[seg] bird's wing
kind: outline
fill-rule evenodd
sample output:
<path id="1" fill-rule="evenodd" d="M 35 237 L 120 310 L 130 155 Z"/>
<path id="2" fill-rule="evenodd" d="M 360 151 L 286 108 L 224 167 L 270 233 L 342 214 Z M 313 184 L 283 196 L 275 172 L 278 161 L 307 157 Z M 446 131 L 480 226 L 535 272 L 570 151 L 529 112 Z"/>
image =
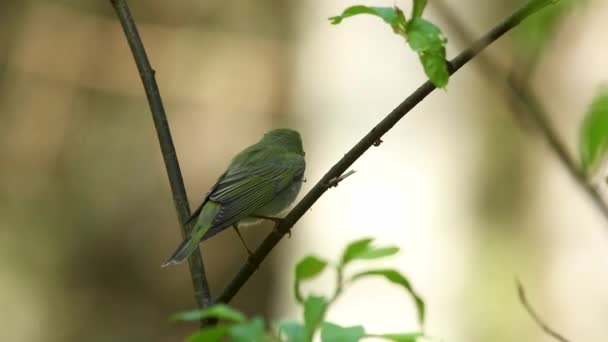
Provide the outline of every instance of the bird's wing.
<path id="1" fill-rule="evenodd" d="M 220 176 L 216 182 L 211 188 L 205 195 L 201 204 L 192 212 L 190 216 L 184 224 L 185 225 L 187 225 L 193 222 L 197 219 L 201 212 L 203 207 L 209 199 L 209 195 L 215 190 L 222 180 L 226 175 L 227 172 L 226 172 Z"/>
<path id="2" fill-rule="evenodd" d="M 286 153 L 280 153 L 253 163 L 242 165 L 233 172 L 228 172 L 222 177 L 208 196 L 208 200 L 220 203 L 221 207 L 206 237 L 208 237 L 248 216 L 271 201 L 277 194 L 302 178 L 305 167 L 304 158 L 296 154 Z"/>
<path id="3" fill-rule="evenodd" d="M 232 182 L 238 181 L 244 174 L 248 172 L 246 168 L 235 166 L 235 162 L 239 165 L 246 163 L 246 159 L 250 158 L 253 155 L 263 153 L 264 149 L 261 149 L 257 143 L 240 152 L 233 160 L 227 171 L 222 174 L 211 188 L 205 195 L 201 204 L 191 214 L 190 218 L 184 224 L 188 224 L 196 221 L 201 212 L 203 207 L 209 199 L 209 197 L 220 184 L 227 185 Z M 224 179 L 228 174 L 230 174 L 230 178 Z M 239 159 L 239 163 L 235 161 Z"/>

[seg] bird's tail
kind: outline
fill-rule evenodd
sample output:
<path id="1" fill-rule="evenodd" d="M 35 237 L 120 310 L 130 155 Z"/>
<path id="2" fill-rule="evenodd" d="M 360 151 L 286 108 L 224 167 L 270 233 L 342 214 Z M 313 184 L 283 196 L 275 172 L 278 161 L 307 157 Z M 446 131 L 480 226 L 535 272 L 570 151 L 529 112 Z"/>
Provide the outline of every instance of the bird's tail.
<path id="1" fill-rule="evenodd" d="M 191 235 L 190 237 L 185 239 L 178 247 L 174 253 L 166 262 L 161 265 L 161 267 L 165 267 L 174 264 L 179 264 L 183 262 L 187 258 L 195 251 L 199 244 L 200 240 Z"/>
<path id="2" fill-rule="evenodd" d="M 197 248 L 202 238 L 209 229 L 218 210 L 219 206 L 214 203 L 208 203 L 203 209 L 196 223 L 188 237 L 180 244 L 174 253 L 166 262 L 161 265 L 162 268 L 173 264 L 180 264 L 190 256 Z"/>

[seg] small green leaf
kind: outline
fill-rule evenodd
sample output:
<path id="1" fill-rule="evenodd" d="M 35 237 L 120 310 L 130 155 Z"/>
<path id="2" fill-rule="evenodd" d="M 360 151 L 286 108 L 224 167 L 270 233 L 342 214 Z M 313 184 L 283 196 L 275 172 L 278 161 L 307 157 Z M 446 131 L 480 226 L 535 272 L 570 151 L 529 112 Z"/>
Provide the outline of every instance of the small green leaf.
<path id="1" fill-rule="evenodd" d="M 357 240 L 350 243 L 345 249 L 342 256 L 341 260 L 341 264 L 345 264 L 356 258 L 357 256 L 366 251 L 369 247 L 373 240 L 372 238 L 366 238 Z"/>
<path id="2" fill-rule="evenodd" d="M 425 7 L 426 7 L 427 3 L 427 0 L 414 0 L 413 3 L 412 16 L 413 18 L 420 17 L 421 17 Z"/>
<path id="3" fill-rule="evenodd" d="M 230 328 L 229 333 L 230 336 L 234 342 L 262 342 L 265 340 L 264 325 L 263 320 L 259 318 L 255 318 L 248 322 L 243 323 L 234 325 Z"/>
<path id="4" fill-rule="evenodd" d="M 367 259 L 373 259 L 380 258 L 396 254 L 399 250 L 399 248 L 395 246 L 381 247 L 375 247 L 371 245 L 374 239 L 368 238 L 357 240 L 351 243 L 346 247 L 341 259 L 341 267 L 348 263 L 354 260 Z"/>
<path id="5" fill-rule="evenodd" d="M 349 7 L 343 11 L 341 15 L 335 16 L 329 18 L 330 22 L 335 25 L 340 23 L 345 18 L 357 15 L 364 14 L 368 14 L 377 16 L 383 19 L 387 23 L 392 26 L 399 25 L 405 25 L 405 22 L 401 22 L 404 18 L 402 12 L 400 15 L 397 8 L 387 7 L 371 7 L 359 5 Z"/>
<path id="6" fill-rule="evenodd" d="M 393 255 L 399 252 L 399 247 L 395 246 L 387 246 L 389 247 L 372 248 L 365 251 L 359 254 L 356 258 L 359 259 L 373 259 L 380 258 Z"/>
<path id="7" fill-rule="evenodd" d="M 580 140 L 580 150 L 582 167 L 587 175 L 591 175 L 601 161 L 606 158 L 608 147 L 608 87 L 603 87 L 598 93 L 593 100 L 586 114 L 581 127 Z"/>
<path id="8" fill-rule="evenodd" d="M 407 40 L 413 50 L 417 52 L 424 52 L 444 46 L 447 41 L 443 36 L 440 29 L 438 27 L 422 18 L 414 18 L 408 23 L 407 30 Z"/>
<path id="9" fill-rule="evenodd" d="M 170 318 L 173 320 L 188 321 L 192 321 L 199 320 L 207 318 L 214 318 L 226 320 L 231 321 L 238 323 L 242 323 L 246 320 L 245 316 L 240 312 L 226 305 L 222 304 L 217 304 L 205 309 L 200 309 L 182 312 L 175 314 Z"/>
<path id="10" fill-rule="evenodd" d="M 424 334 L 419 332 L 416 332 L 412 333 L 408 333 L 386 334 L 374 334 L 366 335 L 366 337 L 375 337 L 382 338 L 386 340 L 397 342 L 416 342 L 418 338 L 425 336 L 424 335 Z"/>
<path id="11" fill-rule="evenodd" d="M 354 281 L 362 278 L 375 276 L 376 277 L 383 277 L 389 281 L 393 283 L 397 284 L 403 287 L 413 299 L 415 302 L 417 310 L 418 318 L 420 325 L 423 326 L 425 318 L 425 306 L 424 302 L 421 298 L 416 292 L 411 285 L 408 279 L 401 274 L 397 271 L 392 269 L 379 269 L 377 270 L 373 270 L 361 272 L 356 274 L 351 277 L 349 281 Z"/>
<path id="12" fill-rule="evenodd" d="M 306 332 L 305 328 L 301 323 L 293 321 L 281 321 L 278 325 L 279 332 L 283 334 L 287 337 L 287 342 L 306 342 Z"/>
<path id="13" fill-rule="evenodd" d="M 212 342 L 221 341 L 223 337 L 227 335 L 228 332 L 231 327 L 230 325 L 220 325 L 216 326 L 205 328 L 198 331 L 186 339 L 187 342 Z"/>
<path id="14" fill-rule="evenodd" d="M 304 302 L 304 318 L 307 340 L 308 341 L 313 337 L 314 333 L 318 326 L 323 320 L 328 304 L 327 300 L 323 297 L 317 296 L 308 296 Z"/>
<path id="15" fill-rule="evenodd" d="M 321 326 L 321 342 L 357 342 L 365 335 L 365 331 L 363 327 L 359 325 L 350 327 L 343 327 L 327 322 L 323 322 Z"/>
<path id="16" fill-rule="evenodd" d="M 327 265 L 327 261 L 314 256 L 307 256 L 299 261 L 296 266 L 295 271 L 296 280 L 300 281 L 312 278 L 316 276 L 324 270 Z"/>
<path id="17" fill-rule="evenodd" d="M 443 88 L 448 85 L 449 78 L 449 74 L 446 62 L 446 53 L 444 48 L 441 48 L 436 51 L 431 51 L 419 54 L 420 61 L 423 66 L 425 73 L 429 78 L 433 84 L 439 88 Z"/>
<path id="18" fill-rule="evenodd" d="M 438 27 L 431 23 L 419 17 L 414 17 L 408 24 L 406 34 L 407 40 L 411 48 L 418 54 L 426 74 L 429 78 L 436 86 L 441 88 L 447 85 L 449 77 L 446 61 L 445 45 L 447 41 Z"/>
<path id="19" fill-rule="evenodd" d="M 300 289 L 300 283 L 304 280 L 310 279 L 315 277 L 323 271 L 327 265 L 327 261 L 314 256 L 307 256 L 298 262 L 295 268 L 295 280 L 294 284 L 295 294 L 296 300 L 300 303 L 302 303 L 302 295 Z"/>

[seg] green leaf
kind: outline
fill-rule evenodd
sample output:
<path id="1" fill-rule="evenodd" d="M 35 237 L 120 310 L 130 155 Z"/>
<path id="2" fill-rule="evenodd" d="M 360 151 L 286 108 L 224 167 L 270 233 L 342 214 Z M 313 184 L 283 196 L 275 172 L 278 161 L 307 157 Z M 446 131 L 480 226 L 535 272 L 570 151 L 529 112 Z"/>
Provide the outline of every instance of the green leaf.
<path id="1" fill-rule="evenodd" d="M 322 322 L 328 305 L 328 301 L 324 297 L 316 296 L 308 296 L 304 302 L 304 318 L 307 340 L 310 340 L 313 336 L 315 331 L 320 323 Z"/>
<path id="2" fill-rule="evenodd" d="M 248 322 L 243 323 L 234 325 L 230 328 L 229 333 L 230 336 L 234 342 L 262 342 L 265 340 L 264 325 L 263 320 L 259 318 L 255 318 Z"/>
<path id="3" fill-rule="evenodd" d="M 287 342 L 306 342 L 306 332 L 305 328 L 301 323 L 293 321 L 281 321 L 278 326 L 279 332 L 284 334 L 287 338 Z"/>
<path id="4" fill-rule="evenodd" d="M 419 332 L 416 332 L 412 333 L 408 333 L 386 334 L 374 334 L 366 335 L 366 337 L 376 337 L 385 339 L 390 341 L 399 342 L 416 342 L 418 338 L 425 336 L 424 335 L 424 334 Z"/>
<path id="5" fill-rule="evenodd" d="M 407 40 L 411 48 L 418 54 L 426 74 L 429 78 L 437 87 L 441 88 L 447 85 L 449 77 L 446 61 L 445 45 L 447 41 L 438 27 L 431 23 L 419 17 L 415 17 L 408 23 L 406 34 Z"/>
<path id="6" fill-rule="evenodd" d="M 419 54 L 420 60 L 426 75 L 427 75 L 433 84 L 439 88 L 443 88 L 448 85 L 449 78 L 449 74 L 446 62 L 446 53 L 444 47 L 435 51 L 431 51 Z"/>
<path id="7" fill-rule="evenodd" d="M 302 303 L 302 297 L 300 289 L 300 285 L 301 281 L 313 278 L 315 277 L 323 271 L 327 265 L 327 261 L 314 256 L 307 256 L 298 262 L 295 268 L 295 284 L 294 282 L 295 294 L 296 300 L 300 303 Z"/>
<path id="8" fill-rule="evenodd" d="M 344 19 L 353 16 L 363 14 L 368 14 L 377 16 L 383 19 L 387 23 L 392 26 L 400 25 L 405 25 L 405 22 L 401 21 L 405 19 L 399 9 L 390 7 L 371 7 L 359 5 L 349 7 L 343 11 L 341 15 L 330 17 L 329 19 L 331 23 L 335 25 L 340 23 Z"/>
<path id="9" fill-rule="evenodd" d="M 356 258 L 360 254 L 366 251 L 369 247 L 373 240 L 372 238 L 366 238 L 357 240 L 350 243 L 345 249 L 342 256 L 341 260 L 341 264 L 345 264 Z"/>
<path id="10" fill-rule="evenodd" d="M 175 314 L 170 318 L 173 320 L 188 321 L 192 321 L 199 320 L 207 318 L 213 318 L 226 320 L 231 321 L 238 323 L 242 323 L 246 320 L 245 316 L 240 312 L 226 305 L 222 304 L 217 304 L 205 309 L 200 309 L 182 312 Z"/>
<path id="11" fill-rule="evenodd" d="M 608 149 L 608 87 L 603 87 L 598 93 L 593 100 L 586 114 L 581 127 L 579 143 L 582 167 L 584 171 L 587 175 L 591 175 L 601 161 L 606 157 L 606 153 Z"/>
<path id="12" fill-rule="evenodd" d="M 447 41 L 438 27 L 422 18 L 414 18 L 408 23 L 407 30 L 407 40 L 413 50 L 417 52 L 424 52 L 436 49 L 445 45 Z"/>
<path id="13" fill-rule="evenodd" d="M 427 0 L 414 0 L 413 3 L 412 16 L 413 18 L 420 17 L 421 17 L 425 7 L 426 7 L 427 3 Z"/>
<path id="14" fill-rule="evenodd" d="M 314 256 L 307 256 L 299 261 L 296 266 L 295 271 L 295 276 L 297 281 L 300 281 L 312 278 L 316 276 L 324 270 L 327 265 L 327 261 Z"/>
<path id="15" fill-rule="evenodd" d="M 363 327 L 359 325 L 350 327 L 343 327 L 327 322 L 323 322 L 321 326 L 321 342 L 357 342 L 365 335 L 365 331 Z"/>
<path id="16" fill-rule="evenodd" d="M 341 267 L 348 263 L 354 260 L 367 259 L 372 259 L 384 257 L 389 256 L 395 254 L 399 251 L 399 248 L 395 246 L 381 247 L 375 247 L 371 245 L 374 239 L 368 238 L 357 240 L 349 244 L 345 249 L 342 256 L 341 261 Z"/>
<path id="17" fill-rule="evenodd" d="M 418 319 L 421 326 L 425 325 L 424 324 L 425 316 L 425 306 L 424 302 L 421 298 L 416 292 L 411 285 L 408 279 L 401 274 L 397 271 L 392 269 L 380 269 L 376 270 L 371 270 L 358 273 L 352 276 L 349 281 L 354 281 L 362 278 L 369 277 L 382 277 L 391 282 L 399 285 L 403 287 L 412 298 L 416 305 Z"/>
<path id="18" fill-rule="evenodd" d="M 395 246 L 387 246 L 389 247 L 372 248 L 365 251 L 357 255 L 356 259 L 373 259 L 380 258 L 393 255 L 399 252 L 399 247 Z"/>
<path id="19" fill-rule="evenodd" d="M 216 326 L 205 328 L 198 331 L 186 339 L 187 342 L 212 342 L 221 341 L 223 337 L 227 335 L 228 332 L 231 327 L 230 325 L 220 325 Z"/>

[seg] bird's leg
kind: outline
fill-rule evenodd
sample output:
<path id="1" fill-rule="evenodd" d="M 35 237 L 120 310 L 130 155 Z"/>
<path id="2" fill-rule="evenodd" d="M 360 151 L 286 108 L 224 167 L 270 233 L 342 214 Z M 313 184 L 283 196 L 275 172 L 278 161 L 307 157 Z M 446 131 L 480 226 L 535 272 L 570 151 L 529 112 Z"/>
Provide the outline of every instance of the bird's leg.
<path id="1" fill-rule="evenodd" d="M 237 224 L 233 224 L 232 226 L 234 229 L 236 233 L 246 249 L 250 257 L 254 254 L 253 253 L 249 248 L 246 243 L 239 230 Z"/>
<path id="2" fill-rule="evenodd" d="M 252 215 L 252 217 L 267 220 L 271 221 L 275 224 L 274 225 L 273 229 L 278 233 L 277 227 L 281 222 L 284 219 L 280 218 L 267 216 L 259 215 Z M 291 231 L 290 229 L 287 233 L 288 237 L 291 238 Z"/>

